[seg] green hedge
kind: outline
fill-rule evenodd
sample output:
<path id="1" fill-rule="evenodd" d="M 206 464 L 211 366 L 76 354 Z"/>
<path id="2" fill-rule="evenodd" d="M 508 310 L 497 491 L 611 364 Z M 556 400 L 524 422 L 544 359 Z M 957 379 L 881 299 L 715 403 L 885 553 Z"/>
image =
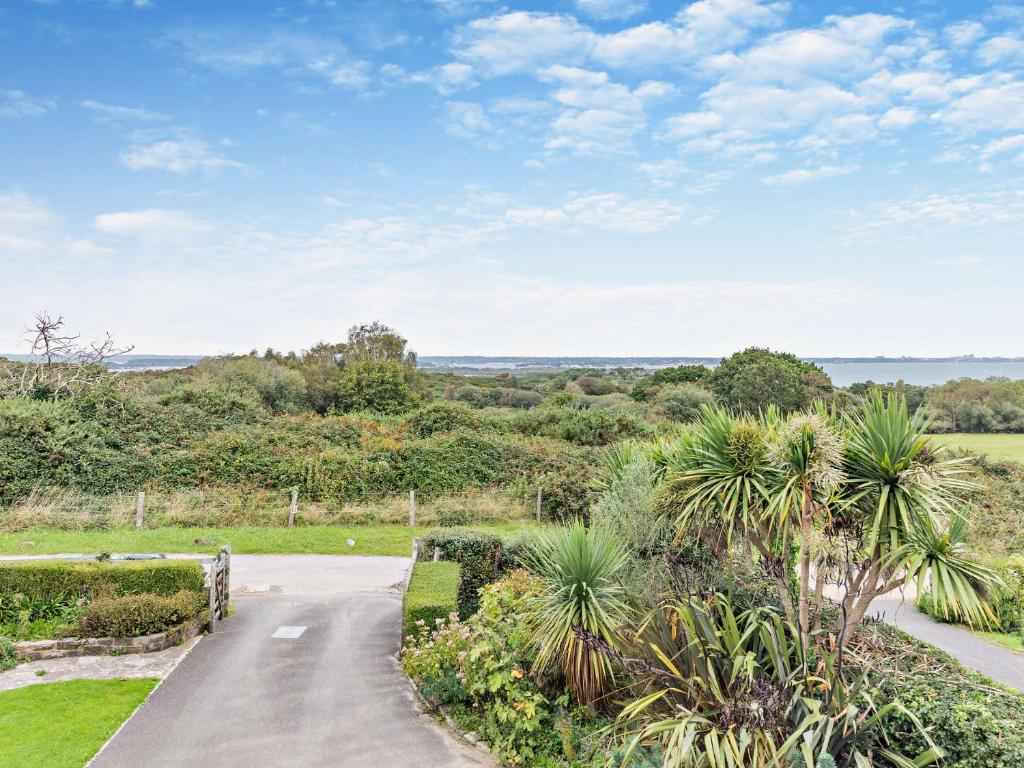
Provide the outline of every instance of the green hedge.
<path id="1" fill-rule="evenodd" d="M 457 562 L 461 567 L 458 594 L 458 609 L 461 616 L 467 617 L 476 611 L 479 600 L 479 589 L 500 578 L 502 567 L 502 543 L 500 538 L 491 534 L 471 530 L 454 528 L 430 531 L 424 538 L 420 557 L 426 560 L 432 560 L 435 548 L 440 549 L 440 560 Z"/>
<path id="2" fill-rule="evenodd" d="M 205 600 L 202 592 L 184 590 L 169 596 L 150 594 L 131 594 L 118 597 L 100 597 L 89 603 L 74 633 L 84 637 L 138 637 L 162 632 L 177 626 L 199 615 L 205 609 Z"/>
<path id="3" fill-rule="evenodd" d="M 173 595 L 183 590 L 202 591 L 204 586 L 204 569 L 194 560 L 169 559 L 163 560 L 106 563 L 54 560 L 0 561 L 0 595 L 20 593 L 44 599 L 52 599 L 62 594 L 90 595 L 111 594 L 115 596 L 145 593 L 160 595 Z"/>
<path id="4" fill-rule="evenodd" d="M 433 626 L 437 618 L 445 618 L 458 609 L 458 592 L 460 580 L 460 567 L 458 563 L 439 561 L 437 562 L 418 562 L 414 564 L 413 572 L 405 599 L 404 609 L 403 636 L 415 634 L 416 622 L 422 620 L 429 626 Z"/>

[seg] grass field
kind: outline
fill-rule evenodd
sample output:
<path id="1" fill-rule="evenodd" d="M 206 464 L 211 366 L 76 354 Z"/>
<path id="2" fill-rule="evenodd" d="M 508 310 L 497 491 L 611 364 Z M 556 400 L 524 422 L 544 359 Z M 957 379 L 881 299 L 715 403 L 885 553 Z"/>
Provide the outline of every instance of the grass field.
<path id="1" fill-rule="evenodd" d="M 151 692 L 157 681 L 150 679 L 128 680 L 85 680 L 33 685 L 0 693 L 0 765 L 21 768 L 82 768 Z"/>
<path id="2" fill-rule="evenodd" d="M 1014 460 L 1024 462 L 1024 434 L 951 433 L 934 435 L 934 440 L 940 444 L 988 455 L 994 458 Z"/>
<path id="3" fill-rule="evenodd" d="M 0 534 L 0 554 L 96 553 L 102 551 L 114 553 L 141 552 L 183 553 L 188 552 L 216 552 L 220 545 L 228 543 L 237 554 L 341 554 L 409 556 L 413 537 L 421 537 L 432 528 L 400 526 L 334 526 L 260 527 L 117 529 L 110 531 L 70 531 L 46 529 L 34 529 L 16 533 Z M 509 535 L 536 527 L 526 523 L 511 522 L 498 524 L 473 524 L 473 529 Z M 196 544 L 197 538 L 215 542 L 215 546 Z M 355 546 L 349 546 L 348 539 L 355 541 Z"/>

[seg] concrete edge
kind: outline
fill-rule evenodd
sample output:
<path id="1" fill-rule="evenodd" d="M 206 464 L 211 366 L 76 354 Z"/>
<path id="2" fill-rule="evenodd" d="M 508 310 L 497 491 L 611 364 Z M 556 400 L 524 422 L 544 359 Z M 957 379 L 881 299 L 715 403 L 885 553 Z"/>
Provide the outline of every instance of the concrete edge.
<path id="1" fill-rule="evenodd" d="M 465 730 L 451 717 L 443 706 L 435 705 L 424 697 L 412 679 L 407 676 L 401 668 L 400 663 L 396 661 L 399 665 L 399 673 L 406 683 L 417 706 L 423 714 L 440 716 L 440 724 L 436 718 L 431 718 L 437 727 L 462 745 L 473 747 L 476 751 L 486 756 L 492 765 L 505 765 L 498 761 L 492 753 L 488 744 L 477 738 L 474 732 Z"/>
<path id="2" fill-rule="evenodd" d="M 159 679 L 157 683 L 146 697 L 132 712 L 111 735 L 88 761 L 83 768 L 90 768 L 99 756 L 148 702 L 164 683 L 174 672 L 185 658 L 189 655 L 204 637 L 203 635 L 198 635 L 195 642 L 176 661 L 164 677 Z"/>

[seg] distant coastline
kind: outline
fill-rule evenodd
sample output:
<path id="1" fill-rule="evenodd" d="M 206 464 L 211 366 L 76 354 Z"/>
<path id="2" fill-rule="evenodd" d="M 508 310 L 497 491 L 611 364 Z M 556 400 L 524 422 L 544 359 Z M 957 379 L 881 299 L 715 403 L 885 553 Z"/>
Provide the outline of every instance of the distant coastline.
<path id="1" fill-rule="evenodd" d="M 825 357 L 805 358 L 823 367 L 837 386 L 847 386 L 855 382 L 870 380 L 882 383 L 901 380 L 911 384 L 933 385 L 960 378 L 983 379 L 993 377 L 1024 379 L 1024 357 L 980 357 L 966 355 L 954 357 Z M 419 367 L 424 370 L 472 376 L 493 375 L 504 372 L 523 374 L 541 372 L 554 372 L 575 368 L 642 368 L 650 370 L 685 364 L 716 365 L 721 358 L 696 356 L 638 356 L 634 357 L 598 356 L 441 356 L 425 355 L 418 358 Z M 199 362 L 203 357 L 198 355 L 162 355 L 130 354 L 116 357 L 107 362 L 109 368 L 119 371 L 168 370 L 184 368 Z M 29 360 L 28 356 L 19 354 L 0 355 L 12 360 Z"/>

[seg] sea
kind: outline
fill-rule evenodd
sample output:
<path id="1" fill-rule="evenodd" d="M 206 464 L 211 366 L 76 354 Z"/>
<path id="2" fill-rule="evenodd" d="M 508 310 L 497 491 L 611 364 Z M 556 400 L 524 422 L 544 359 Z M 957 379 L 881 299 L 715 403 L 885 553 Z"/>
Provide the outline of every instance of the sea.
<path id="1" fill-rule="evenodd" d="M 984 379 L 993 377 L 1024 380 L 1024 358 L 964 357 L 951 358 L 806 358 L 824 368 L 836 385 L 843 386 L 870 380 L 879 383 L 902 382 L 919 385 L 934 385 L 961 378 Z M 422 370 L 470 375 L 492 375 L 502 372 L 516 373 L 553 372 L 575 368 L 587 368 L 609 370 L 617 368 L 640 368 L 651 370 L 684 364 L 701 364 L 713 367 L 721 360 L 716 357 L 630 357 L 570 356 L 560 357 L 438 356 L 424 355 L 418 357 L 418 365 Z M 189 367 L 203 358 L 196 355 L 156 355 L 128 354 L 106 361 L 109 368 L 119 371 L 169 370 Z M 27 360 L 25 355 L 0 355 L 12 360 Z"/>

